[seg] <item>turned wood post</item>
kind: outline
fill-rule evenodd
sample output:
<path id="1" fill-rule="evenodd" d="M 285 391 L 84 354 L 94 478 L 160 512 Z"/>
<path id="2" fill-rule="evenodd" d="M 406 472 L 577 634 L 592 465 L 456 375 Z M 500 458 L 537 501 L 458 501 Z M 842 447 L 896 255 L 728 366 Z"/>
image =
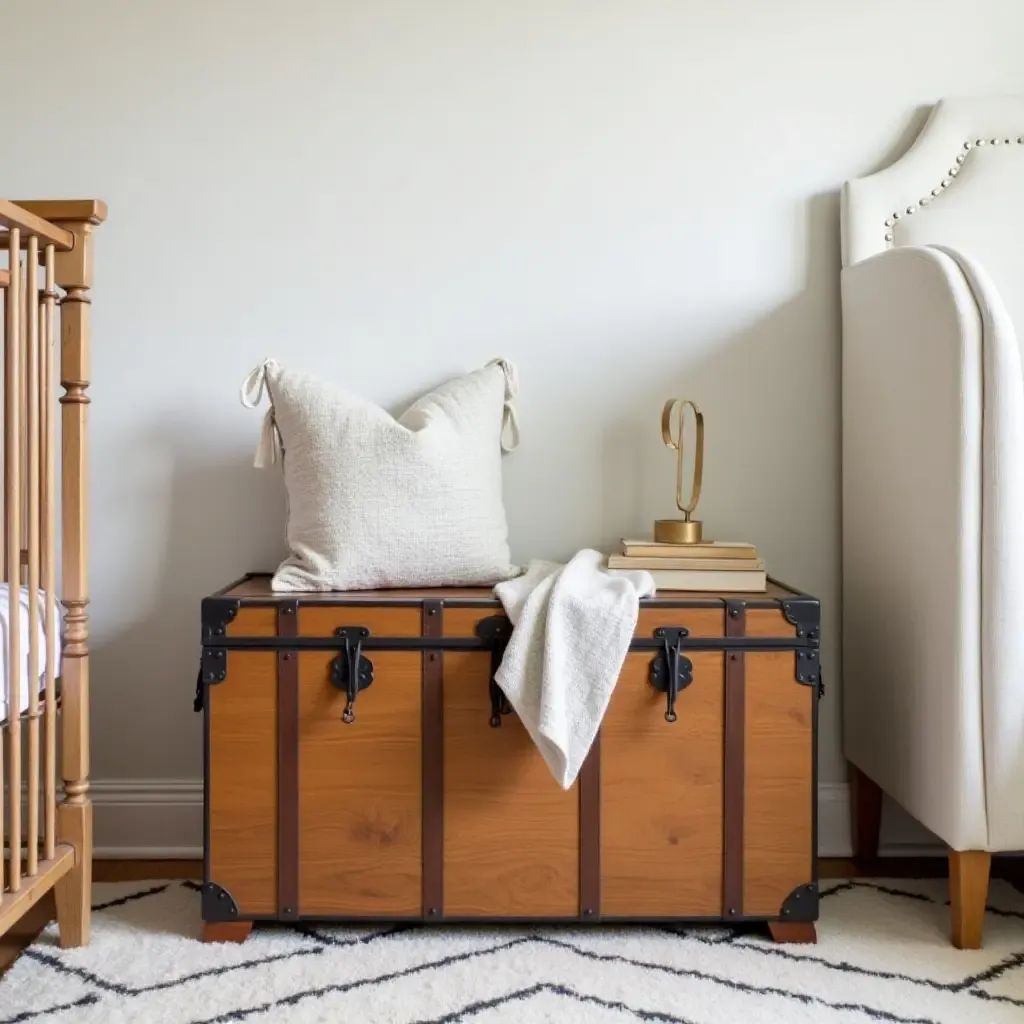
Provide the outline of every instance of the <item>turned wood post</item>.
<path id="1" fill-rule="evenodd" d="M 90 295 L 93 273 L 93 226 L 103 222 L 106 211 L 102 204 L 84 204 L 80 215 L 52 219 L 74 235 L 73 249 L 56 254 L 55 280 L 64 293 L 60 301 L 60 350 L 61 460 L 62 602 L 66 611 L 62 674 L 61 771 L 65 795 L 57 814 L 58 841 L 75 847 L 75 868 L 58 883 L 55 890 L 61 946 L 83 945 L 89 939 L 92 861 L 92 806 L 89 794 L 89 663 L 88 574 L 88 419 L 90 372 Z"/>

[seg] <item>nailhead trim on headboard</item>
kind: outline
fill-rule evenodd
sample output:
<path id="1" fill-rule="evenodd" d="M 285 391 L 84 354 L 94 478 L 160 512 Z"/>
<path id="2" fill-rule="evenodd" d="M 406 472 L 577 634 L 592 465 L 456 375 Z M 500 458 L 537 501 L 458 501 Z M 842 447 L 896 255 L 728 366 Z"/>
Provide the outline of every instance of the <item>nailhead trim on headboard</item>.
<path id="1" fill-rule="evenodd" d="M 885 243 L 892 243 L 894 238 L 892 230 L 896 222 L 905 216 L 913 215 L 919 207 L 925 207 L 936 197 L 952 184 L 968 154 L 974 148 L 989 145 L 997 146 L 1002 144 L 1011 145 L 1014 140 L 1008 137 L 1004 139 L 995 137 L 990 139 L 980 138 L 973 141 L 967 140 L 956 157 L 954 164 L 949 170 L 937 187 L 932 189 L 930 194 L 907 206 L 904 211 L 897 210 L 884 221 L 886 232 L 884 236 Z M 1024 134 L 1016 137 L 1016 143 L 1024 145 Z"/>

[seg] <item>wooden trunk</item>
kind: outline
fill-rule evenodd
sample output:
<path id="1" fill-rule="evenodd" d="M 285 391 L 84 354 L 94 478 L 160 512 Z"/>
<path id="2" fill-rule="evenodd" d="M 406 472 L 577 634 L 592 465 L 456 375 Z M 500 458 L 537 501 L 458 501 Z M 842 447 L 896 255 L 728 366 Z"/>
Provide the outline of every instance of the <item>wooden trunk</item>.
<path id="1" fill-rule="evenodd" d="M 636 634 L 597 739 L 574 786 L 565 792 L 552 777 L 526 731 L 491 680 L 511 627 L 489 589 L 274 595 L 267 576 L 252 575 L 203 601 L 203 657 L 196 705 L 205 709 L 205 866 L 202 915 L 211 924 L 265 920 L 582 921 L 761 921 L 804 925 L 817 919 L 816 824 L 816 736 L 819 687 L 819 608 L 817 600 L 773 583 L 764 595 L 667 594 L 642 603 Z M 675 667 L 674 717 L 667 714 Z"/>

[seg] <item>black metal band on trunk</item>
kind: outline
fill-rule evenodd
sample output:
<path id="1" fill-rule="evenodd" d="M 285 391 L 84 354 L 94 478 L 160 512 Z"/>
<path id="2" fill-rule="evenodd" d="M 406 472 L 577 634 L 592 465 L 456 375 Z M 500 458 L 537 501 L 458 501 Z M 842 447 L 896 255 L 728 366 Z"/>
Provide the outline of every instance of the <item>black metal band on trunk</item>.
<path id="1" fill-rule="evenodd" d="M 744 755 L 745 727 L 745 654 L 741 651 L 726 649 L 723 654 L 725 668 L 723 794 L 723 915 L 725 919 L 740 917 L 743 912 L 743 851 L 745 774 Z M 743 600 L 728 600 L 726 604 L 725 631 L 727 637 L 744 637 L 746 624 L 746 609 Z"/>
<path id="2" fill-rule="evenodd" d="M 299 754 L 298 703 L 298 650 L 278 650 L 277 659 L 277 886 L 278 917 L 282 920 L 296 920 L 299 916 L 299 797 L 298 758 Z M 290 600 L 279 605 L 277 622 L 278 636 L 298 636 L 297 603 Z"/>
<path id="3" fill-rule="evenodd" d="M 422 894 L 424 918 L 437 921 L 443 914 L 443 848 L 444 826 L 443 789 L 443 651 L 435 649 L 423 651 L 422 690 Z M 443 637 L 443 604 L 439 601 L 424 601 L 422 616 L 423 637 Z"/>
<path id="4" fill-rule="evenodd" d="M 580 917 L 588 920 L 595 919 L 600 916 L 600 855 L 601 833 L 600 815 L 601 807 L 601 773 L 600 730 L 598 732 L 581 769 L 578 782 L 579 792 L 579 863 Z"/>

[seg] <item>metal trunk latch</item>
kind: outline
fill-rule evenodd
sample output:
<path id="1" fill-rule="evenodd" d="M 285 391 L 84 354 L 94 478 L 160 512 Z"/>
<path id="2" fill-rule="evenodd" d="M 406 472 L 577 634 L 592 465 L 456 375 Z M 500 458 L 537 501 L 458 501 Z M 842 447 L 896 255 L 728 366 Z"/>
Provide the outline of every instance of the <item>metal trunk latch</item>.
<path id="1" fill-rule="evenodd" d="M 512 624 L 506 617 L 498 615 L 486 618 L 478 622 L 476 630 L 477 636 L 486 641 L 490 641 L 491 661 L 489 683 L 489 693 L 491 705 L 491 715 L 489 723 L 493 729 L 501 726 L 501 716 L 512 713 L 512 708 L 496 680 L 496 674 L 501 664 L 512 630 Z"/>
<path id="2" fill-rule="evenodd" d="M 650 665 L 648 679 L 651 686 L 656 690 L 667 694 L 666 721 L 673 724 L 677 719 L 675 705 L 679 692 L 691 684 L 693 680 L 692 662 L 682 653 L 682 641 L 688 634 L 688 630 L 681 627 L 667 627 L 654 630 L 654 638 L 663 640 L 663 649 L 655 656 Z"/>
<path id="3" fill-rule="evenodd" d="M 361 642 L 370 635 L 369 629 L 362 627 L 340 627 L 335 630 L 335 635 L 344 640 L 344 650 L 331 662 L 330 677 L 332 684 L 337 688 L 346 691 L 346 703 L 342 719 L 347 724 L 354 722 L 354 705 L 359 692 L 369 687 L 373 681 L 373 666 L 371 661 L 361 653 Z"/>

